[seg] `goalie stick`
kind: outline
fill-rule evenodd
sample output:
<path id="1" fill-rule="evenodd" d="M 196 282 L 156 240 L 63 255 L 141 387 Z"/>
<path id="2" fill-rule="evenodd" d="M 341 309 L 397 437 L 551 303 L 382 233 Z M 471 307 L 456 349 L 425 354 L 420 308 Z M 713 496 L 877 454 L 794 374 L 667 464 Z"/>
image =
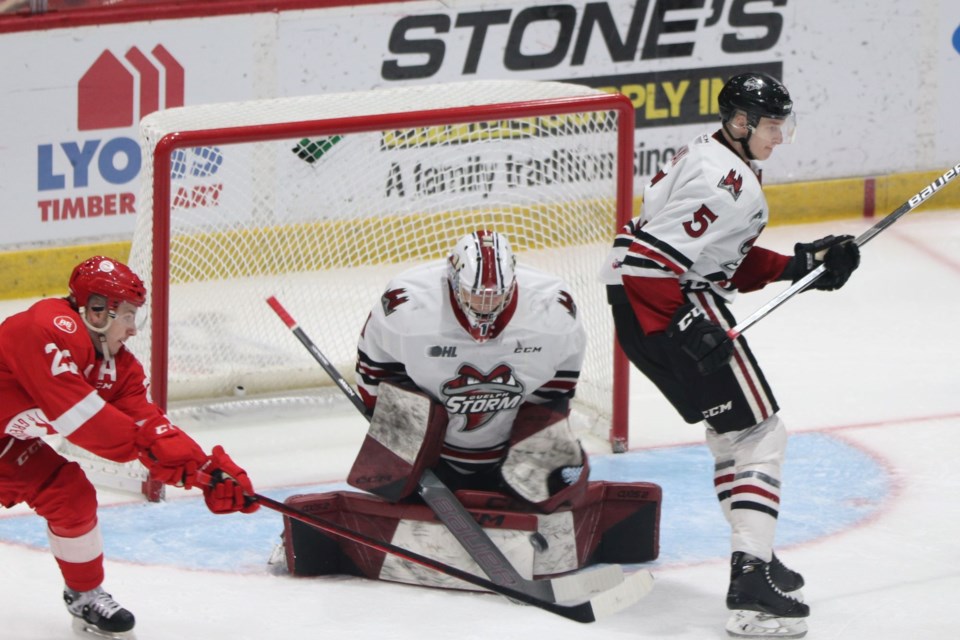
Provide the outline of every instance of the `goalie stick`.
<path id="1" fill-rule="evenodd" d="M 419 494 L 444 525 L 448 528 L 461 545 L 493 582 L 503 587 L 521 591 L 542 602 L 553 602 L 582 600 L 599 591 L 596 598 L 607 594 L 623 608 L 645 596 L 652 586 L 652 575 L 643 569 L 625 580 L 621 565 L 610 565 L 592 570 L 549 579 L 532 580 L 524 578 L 496 546 L 452 492 L 429 468 L 423 474 L 418 483 Z M 365 418 L 371 419 L 367 408 L 358 394 L 324 355 L 277 299 L 272 295 L 266 301 L 277 315 L 306 348 Z M 644 589 L 635 589 L 636 584 L 646 585 Z"/>
<path id="2" fill-rule="evenodd" d="M 910 211 L 918 207 L 960 174 L 960 163 L 958 163 L 920 191 L 855 239 L 854 243 L 861 247 Z M 758 309 L 745 319 L 726 332 L 731 341 L 741 335 L 744 331 L 807 287 L 825 272 L 825 266 L 822 264 Z"/>

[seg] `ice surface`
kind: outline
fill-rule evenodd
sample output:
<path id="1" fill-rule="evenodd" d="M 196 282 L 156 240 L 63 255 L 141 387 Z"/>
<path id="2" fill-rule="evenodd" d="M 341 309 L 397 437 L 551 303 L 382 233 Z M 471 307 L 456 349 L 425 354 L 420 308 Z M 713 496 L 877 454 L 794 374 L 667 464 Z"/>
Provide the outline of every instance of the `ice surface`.
<path id="1" fill-rule="evenodd" d="M 960 397 L 957 392 L 960 344 L 955 323 L 960 307 L 960 211 L 919 210 L 906 216 L 864 248 L 862 268 L 842 291 L 802 293 L 746 332 L 780 403 L 782 416 L 791 432 L 777 545 L 782 559 L 805 575 L 811 640 L 956 638 L 952 607 L 960 593 L 960 469 Z M 664 485 L 661 558 L 650 566 L 658 580 L 652 594 L 630 609 L 598 623 L 584 626 L 492 595 L 449 592 L 342 577 L 302 580 L 272 573 L 264 564 L 280 529 L 280 515 L 262 510 L 253 516 L 212 516 L 195 494 L 170 489 L 168 503 L 150 506 L 103 492 L 101 516 L 108 553 L 106 589 L 136 614 L 138 640 L 167 639 L 239 640 L 321 638 L 438 640 L 483 638 L 573 640 L 625 638 L 688 640 L 724 638 L 727 534 L 712 493 L 710 459 L 703 446 L 701 427 L 685 425 L 646 380 L 633 376 L 630 453 L 604 456 L 594 444 L 593 477 L 653 481 Z M 317 411 L 295 410 L 184 418 L 182 424 L 206 447 L 221 443 L 249 472 L 260 492 L 273 497 L 340 487 L 365 432 L 366 422 L 346 402 Z M 57 566 L 48 553 L 42 521 L 22 506 L 0 512 L 0 597 L 5 613 L 0 639 L 47 640 L 71 637 Z M 794 241 L 865 230 L 871 221 L 847 221 L 767 229 L 759 244 L 789 253 Z M 742 319 L 781 289 L 740 296 L 733 308 Z M 0 305 L 0 316 L 24 307 L 24 301 Z"/>

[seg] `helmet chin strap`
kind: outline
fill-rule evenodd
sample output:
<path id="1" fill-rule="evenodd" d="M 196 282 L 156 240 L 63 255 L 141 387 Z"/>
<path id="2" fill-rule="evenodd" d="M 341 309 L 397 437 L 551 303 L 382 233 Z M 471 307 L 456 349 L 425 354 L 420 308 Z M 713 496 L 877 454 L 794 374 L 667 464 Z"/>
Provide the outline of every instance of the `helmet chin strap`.
<path id="1" fill-rule="evenodd" d="M 756 160 L 756 158 L 749 147 L 749 141 L 752 135 L 752 131 L 749 125 L 746 126 L 747 132 L 747 136 L 736 138 L 728 127 L 728 122 L 724 122 L 722 125 L 724 129 L 733 141 L 740 143 L 746 157 L 750 160 Z"/>
<path id="2" fill-rule="evenodd" d="M 106 333 L 111 326 L 115 317 L 112 313 L 108 311 L 107 316 L 107 322 L 105 326 L 101 328 L 91 324 L 87 318 L 86 307 L 81 307 L 79 310 L 82 321 L 89 331 L 96 333 L 99 341 L 99 350 L 101 354 L 107 362 L 111 361 L 113 357 L 108 345 Z"/>

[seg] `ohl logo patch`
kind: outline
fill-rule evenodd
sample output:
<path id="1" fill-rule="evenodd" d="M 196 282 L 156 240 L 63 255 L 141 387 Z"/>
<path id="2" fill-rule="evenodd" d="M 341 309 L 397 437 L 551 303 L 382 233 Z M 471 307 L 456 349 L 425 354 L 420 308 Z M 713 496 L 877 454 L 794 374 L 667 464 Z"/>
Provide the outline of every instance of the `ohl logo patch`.
<path id="1" fill-rule="evenodd" d="M 150 52 L 164 72 L 161 88 L 161 75 L 159 67 L 136 47 L 131 47 L 124 56 L 139 78 L 139 87 L 135 94 L 137 77 L 109 50 L 104 51 L 81 78 L 78 84 L 78 129 L 82 131 L 113 128 L 130 127 L 143 117 L 161 108 L 161 96 L 163 100 L 163 108 L 184 106 L 184 67 L 159 43 Z"/>
<path id="2" fill-rule="evenodd" d="M 472 431 L 486 424 L 497 412 L 518 407 L 522 402 L 524 395 L 524 386 L 515 376 L 511 367 L 506 364 L 499 364 L 487 373 L 466 362 L 457 369 L 457 376 L 443 383 L 440 390 L 441 395 L 445 397 L 444 405 L 451 414 L 465 416 L 466 422 L 459 428 L 463 431 Z"/>

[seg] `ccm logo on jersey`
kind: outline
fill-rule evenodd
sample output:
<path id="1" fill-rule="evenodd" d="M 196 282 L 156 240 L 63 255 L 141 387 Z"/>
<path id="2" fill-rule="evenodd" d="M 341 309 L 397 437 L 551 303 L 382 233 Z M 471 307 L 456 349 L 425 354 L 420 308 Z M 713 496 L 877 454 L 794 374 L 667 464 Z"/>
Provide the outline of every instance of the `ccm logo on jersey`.
<path id="1" fill-rule="evenodd" d="M 738 199 L 742 191 L 742 186 L 743 180 L 742 176 L 731 169 L 725 177 L 721 179 L 717 186 L 729 192 L 735 201 Z"/>
<path id="2" fill-rule="evenodd" d="M 77 325 L 73 319 L 67 316 L 61 316 L 54 317 L 53 322 L 54 326 L 65 333 L 71 334 L 75 333 L 77 329 Z"/>

